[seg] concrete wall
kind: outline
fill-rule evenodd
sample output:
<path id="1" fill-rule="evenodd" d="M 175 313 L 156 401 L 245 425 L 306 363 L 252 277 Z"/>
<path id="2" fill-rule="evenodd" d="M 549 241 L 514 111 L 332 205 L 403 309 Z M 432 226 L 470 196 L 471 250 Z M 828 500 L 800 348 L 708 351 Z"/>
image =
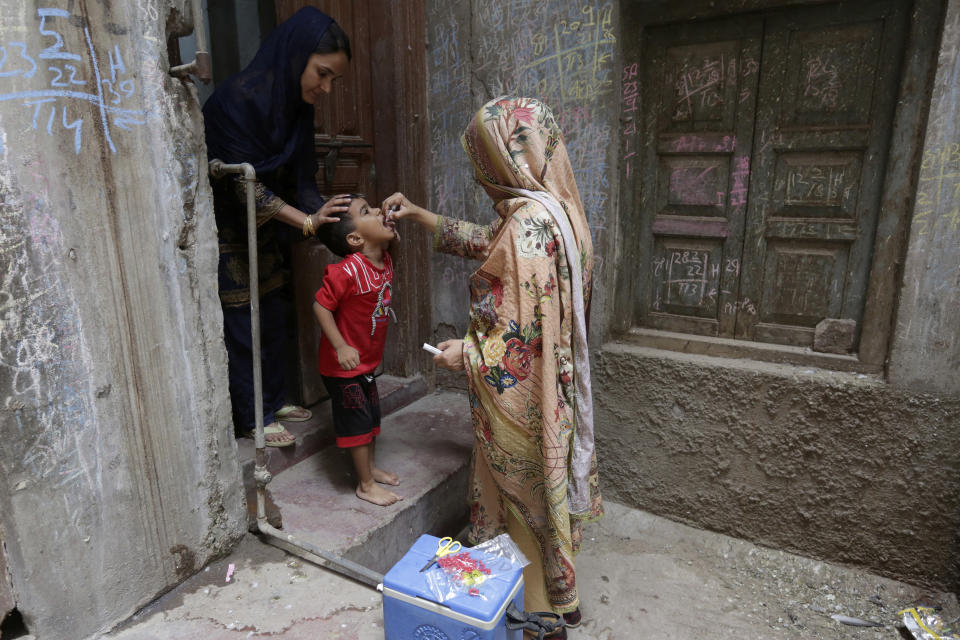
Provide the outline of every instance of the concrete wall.
<path id="1" fill-rule="evenodd" d="M 538 97 L 552 107 L 561 127 L 593 234 L 596 257 L 596 286 L 592 309 L 594 319 L 604 317 L 609 269 L 604 259 L 611 242 L 608 230 L 616 207 L 615 188 L 610 185 L 617 162 L 615 141 L 619 79 L 616 61 L 618 6 L 615 2 L 559 0 L 548 2 L 525 0 L 504 3 L 497 0 L 427 0 L 427 79 L 432 169 L 430 175 L 430 209 L 443 215 L 487 223 L 497 217 L 488 196 L 473 182 L 473 169 L 458 139 L 475 112 L 488 100 L 503 94 Z M 434 322 L 436 340 L 464 335 L 468 322 L 468 277 L 480 264 L 455 257 L 437 255 L 433 262 Z M 592 336 L 599 342 L 603 329 Z M 603 321 L 594 321 L 595 328 L 603 327 Z"/>
<path id="2" fill-rule="evenodd" d="M 184 1 L 144 0 L 134 3 L 52 0 L 48 3 L 6 3 L 0 26 L 6 56 L 0 79 L 0 420 L 0 517 L 14 598 L 29 629 L 43 639 L 79 638 L 113 625 L 229 547 L 244 529 L 243 499 L 231 425 L 220 309 L 216 291 L 217 249 L 199 109 L 193 87 L 167 76 L 166 27 L 186 31 Z"/>
<path id="3" fill-rule="evenodd" d="M 957 586 L 960 572 L 953 536 L 960 522 L 960 401 L 895 390 L 876 377 L 746 361 L 694 356 L 608 343 L 597 361 L 596 407 L 601 478 L 608 497 L 687 523 L 812 556 L 864 566 L 883 574 L 920 583 Z"/>
<path id="4" fill-rule="evenodd" d="M 909 233 L 909 246 L 904 269 L 903 287 L 898 311 L 889 370 L 891 383 L 908 388 L 960 397 L 960 121 L 960 0 L 950 0 L 947 6 L 919 178 L 916 201 Z"/>

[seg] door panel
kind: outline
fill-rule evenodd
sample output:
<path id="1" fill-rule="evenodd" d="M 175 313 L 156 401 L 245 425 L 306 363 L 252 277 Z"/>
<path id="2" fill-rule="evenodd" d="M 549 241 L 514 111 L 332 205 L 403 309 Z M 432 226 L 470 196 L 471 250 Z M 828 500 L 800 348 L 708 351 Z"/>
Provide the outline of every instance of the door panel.
<path id="1" fill-rule="evenodd" d="M 734 333 L 739 266 L 742 243 L 763 21 L 755 17 L 702 25 L 687 24 L 651 30 L 645 58 L 649 60 L 646 76 L 644 173 L 641 203 L 647 222 L 642 233 L 644 273 L 649 273 L 649 283 L 637 306 L 645 325 L 671 330 L 732 337 Z"/>
<path id="2" fill-rule="evenodd" d="M 740 338 L 812 347 L 815 326 L 825 318 L 861 319 L 892 114 L 904 20 L 891 2 L 857 2 L 789 12 L 773 16 L 766 22 L 756 121 L 757 140 L 754 150 L 740 300 L 736 334 Z"/>
<path id="3" fill-rule="evenodd" d="M 648 64 L 644 79 L 644 169 L 640 188 L 642 266 L 649 280 L 636 301 L 636 316 L 642 325 L 662 329 L 812 347 L 815 326 L 825 318 L 847 318 L 860 322 L 863 312 L 898 80 L 907 2 L 858 0 L 702 23 L 650 28 L 644 54 Z"/>

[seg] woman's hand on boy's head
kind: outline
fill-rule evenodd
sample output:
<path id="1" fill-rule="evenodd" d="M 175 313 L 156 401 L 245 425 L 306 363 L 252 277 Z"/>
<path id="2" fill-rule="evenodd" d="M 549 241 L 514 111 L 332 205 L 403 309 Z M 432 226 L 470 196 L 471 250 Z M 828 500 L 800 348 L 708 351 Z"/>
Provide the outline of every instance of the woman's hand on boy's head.
<path id="1" fill-rule="evenodd" d="M 341 368 L 347 371 L 357 368 L 360 363 L 359 352 L 351 346 L 346 344 L 336 350 L 337 358 Z"/>
<path id="2" fill-rule="evenodd" d="M 314 220 L 314 224 L 324 224 L 338 221 L 341 214 L 346 213 L 349 209 L 351 199 L 348 194 L 339 194 L 327 200 L 315 214 L 316 218 Z"/>
<path id="3" fill-rule="evenodd" d="M 454 340 L 447 340 L 440 343 L 436 346 L 443 352 L 441 354 L 435 355 L 433 359 L 436 365 L 452 371 L 460 371 L 464 369 L 463 354 L 463 349 L 464 341 L 459 338 Z"/>

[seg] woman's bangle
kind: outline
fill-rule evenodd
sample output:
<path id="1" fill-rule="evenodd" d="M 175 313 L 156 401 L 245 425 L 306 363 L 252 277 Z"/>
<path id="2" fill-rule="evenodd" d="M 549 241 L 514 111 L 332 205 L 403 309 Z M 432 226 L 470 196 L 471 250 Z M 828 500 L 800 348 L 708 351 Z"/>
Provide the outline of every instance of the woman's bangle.
<path id="1" fill-rule="evenodd" d="M 302 233 L 305 237 L 309 237 L 315 235 L 315 230 L 311 215 L 307 215 L 304 220 Z"/>

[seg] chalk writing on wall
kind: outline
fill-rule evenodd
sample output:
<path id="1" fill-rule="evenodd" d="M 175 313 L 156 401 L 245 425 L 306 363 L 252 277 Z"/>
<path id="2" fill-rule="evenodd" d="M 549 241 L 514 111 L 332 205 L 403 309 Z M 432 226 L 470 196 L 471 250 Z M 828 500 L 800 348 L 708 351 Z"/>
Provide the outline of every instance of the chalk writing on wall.
<path id="1" fill-rule="evenodd" d="M 953 143 L 925 151 L 922 160 L 914 219 L 914 224 L 920 236 L 946 232 L 955 233 L 960 227 L 960 143 Z"/>
<path id="2" fill-rule="evenodd" d="M 92 419 L 90 402 L 83 362 L 89 362 L 89 355 L 84 352 L 77 306 L 65 288 L 59 256 L 75 257 L 75 251 L 64 252 L 59 225 L 47 210 L 48 195 L 44 180 L 37 180 L 39 192 L 29 199 L 24 197 L 13 174 L 5 143 L 0 161 L 0 290 L 0 397 L 4 398 L 4 410 L 14 417 L 15 431 L 8 432 L 7 455 L 0 457 L 0 469 L 4 477 L 25 483 L 45 481 L 65 489 L 64 496 L 77 496 L 84 487 L 89 490 L 100 486 L 100 476 L 96 421 Z M 67 510 L 75 525 L 80 521 L 80 501 L 74 500 Z M 0 130 L 0 140 L 6 143 L 5 134 Z"/>
<path id="3" fill-rule="evenodd" d="M 472 96 L 469 81 L 469 31 L 456 11 L 456 3 L 437 0 L 428 7 L 429 15 L 434 16 L 429 33 L 430 45 L 428 55 L 428 89 L 430 93 L 430 149 L 435 165 L 430 178 L 431 207 L 440 214 L 480 222 L 488 222 L 492 212 L 489 206 L 481 204 L 470 187 L 471 166 L 460 144 L 459 135 L 476 109 L 480 107 Z M 473 267 L 467 260 L 437 254 L 434 267 L 446 291 L 456 290 L 459 283 L 466 292 L 466 280 Z M 439 321 L 454 324 L 461 318 L 463 301 L 451 294 L 449 299 L 442 302 L 438 315 L 443 316 L 442 307 L 449 306 L 451 317 L 438 317 Z"/>
<path id="4" fill-rule="evenodd" d="M 535 0 L 427 0 L 430 17 L 428 75 L 431 156 L 430 203 L 438 213 L 488 224 L 495 217 L 488 196 L 472 184 L 472 168 L 458 139 L 473 113 L 490 99 L 507 94 L 539 98 L 551 107 L 561 128 L 595 243 L 599 245 L 609 212 L 610 166 L 618 152 L 613 143 L 618 109 L 607 98 L 618 91 L 618 68 L 614 63 L 615 3 L 577 0 L 546 2 Z M 464 308 L 468 276 L 477 265 L 458 258 L 436 256 L 433 266 L 436 280 L 444 285 L 436 289 L 436 322 L 463 328 L 467 319 Z M 604 268 L 601 254 L 594 259 L 597 278 Z"/>
<path id="5" fill-rule="evenodd" d="M 115 44 L 104 53 L 96 50 L 86 21 L 77 21 L 78 27 L 69 21 L 70 12 L 58 8 L 42 7 L 37 9 L 37 29 L 40 42 L 48 45 L 31 47 L 24 41 L 1 41 L 0 46 L 0 102 L 11 101 L 31 110 L 31 129 L 44 131 L 50 136 L 70 136 L 75 153 L 80 154 L 84 134 L 92 125 L 100 128 L 107 146 L 113 154 L 117 151 L 113 138 L 114 129 L 130 130 L 134 126 L 146 124 L 147 114 L 143 109 L 129 108 L 137 92 L 137 78 L 128 71 L 121 48 Z M 84 46 L 79 52 L 69 49 L 64 40 L 64 29 L 81 29 Z M 83 103 L 95 106 L 93 114 Z"/>
<path id="6" fill-rule="evenodd" d="M 623 158 L 626 178 L 630 178 L 631 173 L 632 159 L 636 154 L 636 149 L 638 145 L 637 134 L 637 126 L 639 91 L 638 63 L 634 62 L 624 66 L 621 78 L 621 120 L 624 124 L 621 135 L 624 145 Z"/>
<path id="7" fill-rule="evenodd" d="M 605 228 L 610 187 L 609 176 L 613 114 L 604 98 L 616 91 L 617 74 L 614 65 L 614 7 L 612 2 L 566 2 L 548 3 L 519 0 L 507 3 L 491 0 L 473 2 L 473 11 L 478 23 L 473 32 L 473 58 L 484 62 L 475 72 L 491 97 L 505 93 L 538 97 L 551 106 L 563 131 L 582 200 L 595 235 Z"/>

